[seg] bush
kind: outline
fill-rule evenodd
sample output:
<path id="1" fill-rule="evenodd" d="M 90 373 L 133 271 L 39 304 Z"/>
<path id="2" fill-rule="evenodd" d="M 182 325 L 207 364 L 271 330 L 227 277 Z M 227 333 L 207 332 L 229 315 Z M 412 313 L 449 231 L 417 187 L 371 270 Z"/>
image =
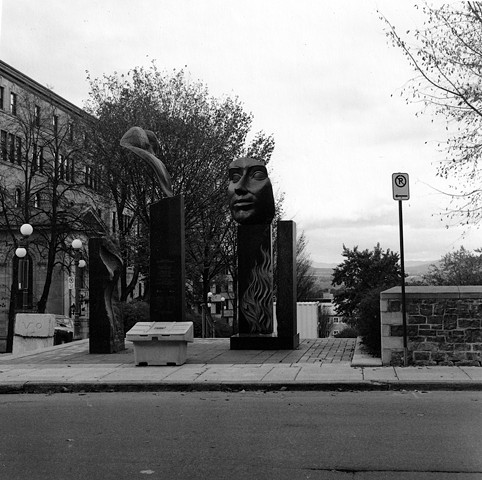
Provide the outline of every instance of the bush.
<path id="1" fill-rule="evenodd" d="M 359 309 L 360 316 L 357 320 L 358 331 L 362 338 L 362 342 L 370 355 L 379 357 L 381 353 L 381 330 L 380 307 L 380 289 L 374 289 L 366 294 L 365 298 L 360 302 Z"/>
<path id="2" fill-rule="evenodd" d="M 193 322 L 193 333 L 194 337 L 202 337 L 202 315 L 195 312 L 195 311 L 191 309 L 186 312 L 186 321 L 191 322 Z"/>
<path id="3" fill-rule="evenodd" d="M 124 303 L 122 307 L 123 320 L 124 324 L 124 332 L 127 333 L 136 323 L 141 322 L 150 322 L 150 310 L 149 303 L 142 301 L 131 301 L 133 302 Z"/>
<path id="4" fill-rule="evenodd" d="M 334 336 L 336 338 L 356 338 L 358 337 L 358 333 L 354 328 L 350 327 L 346 327 L 346 328 Z"/>

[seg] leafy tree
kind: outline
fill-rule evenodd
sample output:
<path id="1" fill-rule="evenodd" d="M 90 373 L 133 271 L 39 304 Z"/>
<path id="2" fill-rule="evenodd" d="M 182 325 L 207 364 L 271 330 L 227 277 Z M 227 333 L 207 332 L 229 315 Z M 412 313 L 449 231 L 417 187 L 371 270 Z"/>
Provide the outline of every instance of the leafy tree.
<path id="1" fill-rule="evenodd" d="M 463 246 L 457 251 L 448 253 L 443 256 L 438 264 L 434 264 L 430 265 L 428 273 L 423 276 L 424 283 L 430 285 L 482 285 L 482 255 L 480 250 L 475 250 L 476 253 L 466 250 Z"/>
<path id="2" fill-rule="evenodd" d="M 102 181 L 105 191 L 115 200 L 117 222 L 127 218 L 127 222 L 119 223 L 116 234 L 126 265 L 133 265 L 135 274 L 129 284 L 124 272 L 122 286 L 122 299 L 126 298 L 133 289 L 139 273 L 148 276 L 148 271 L 141 268 L 148 263 L 140 257 L 139 251 L 128 239 L 136 236 L 135 228 L 139 223 L 147 229 L 149 222 L 148 204 L 163 196 L 150 181 L 150 173 L 131 155 L 119 146 L 119 140 L 130 127 L 137 126 L 153 131 L 159 139 L 159 156 L 171 175 L 174 195 L 184 195 L 185 211 L 187 272 L 193 294 L 196 298 L 205 298 L 212 279 L 226 268 L 227 246 L 233 227 L 225 198 L 228 180 L 227 167 L 234 158 L 248 154 L 268 162 L 274 147 L 273 138 L 261 132 L 255 133 L 251 142 L 247 140 L 252 124 L 252 114 L 245 112 L 238 98 L 212 98 L 204 84 L 192 81 L 182 70 L 167 74 L 160 72 L 154 63 L 148 68 L 133 68 L 126 76 L 114 74 L 98 79 L 89 78 L 91 90 L 87 108 L 98 120 L 91 133 L 92 155 L 103 167 Z M 148 256 L 147 241 L 141 250 Z"/>
<path id="3" fill-rule="evenodd" d="M 327 306 L 322 304 L 321 307 L 320 313 L 318 319 L 318 330 L 320 338 L 325 338 L 329 332 L 327 332 L 329 323 L 331 318 L 329 312 L 329 310 Z"/>
<path id="4" fill-rule="evenodd" d="M 405 90 L 407 102 L 419 102 L 430 112 L 445 118 L 447 123 L 448 137 L 446 144 L 446 161 L 441 163 L 438 169 L 438 175 L 446 179 L 453 179 L 453 189 L 451 206 L 446 211 L 449 218 L 455 219 L 462 224 L 478 224 L 482 218 L 482 207 L 481 172 L 479 168 L 479 161 L 482 145 L 482 2 L 451 2 L 435 7 L 423 3 L 422 7 L 414 6 L 423 12 L 425 20 L 421 28 L 400 35 L 396 29 L 385 17 L 381 17 L 387 27 L 386 32 L 388 37 L 394 45 L 400 48 L 416 72 L 416 76 L 409 82 Z"/>
<path id="5" fill-rule="evenodd" d="M 380 315 L 379 300 L 380 292 L 399 284 L 401 280 L 401 271 L 398 254 L 389 250 L 385 251 L 377 244 L 373 250 L 367 250 L 359 251 L 357 245 L 351 250 L 344 246 L 342 255 L 346 259 L 334 269 L 332 285 L 339 288 L 334 294 L 334 302 L 338 314 L 346 318 L 350 324 L 356 327 L 363 339 L 364 343 L 372 353 L 379 354 L 380 350 Z"/>

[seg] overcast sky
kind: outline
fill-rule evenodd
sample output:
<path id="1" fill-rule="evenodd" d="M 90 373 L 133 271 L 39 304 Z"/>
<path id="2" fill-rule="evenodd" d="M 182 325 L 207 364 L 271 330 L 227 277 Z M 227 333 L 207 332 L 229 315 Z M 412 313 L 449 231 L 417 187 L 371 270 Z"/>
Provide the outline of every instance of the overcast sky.
<path id="1" fill-rule="evenodd" d="M 437 150 L 437 142 L 444 137 L 444 125 L 432 123 L 430 115 L 415 118 L 416 105 L 407 105 L 400 91 L 413 74 L 401 52 L 387 43 L 377 8 L 402 32 L 422 23 L 411 2 L 358 0 L 242 0 L 0 0 L 2 7 L 0 39 L 0 59 L 81 107 L 88 94 L 86 69 L 95 77 L 116 72 L 122 73 L 136 66 L 148 65 L 154 58 L 159 68 L 168 70 L 185 68 L 193 78 L 203 81 L 214 96 L 237 95 L 254 117 L 254 129 L 274 135 L 276 145 L 271 164 L 271 174 L 275 187 L 286 192 L 286 213 L 308 237 L 311 256 L 315 262 L 340 263 L 343 243 L 348 247 L 371 248 L 379 241 L 383 249 L 399 250 L 398 205 L 392 198 L 391 174 L 404 171 L 410 175 L 410 200 L 403 203 L 405 243 L 405 259 L 410 260 L 437 260 L 444 254 L 463 245 L 470 249 L 481 247 L 480 230 L 474 229 L 463 236 L 465 230 L 455 227 L 447 229 L 439 216 L 448 204 L 448 199 L 436 191 L 448 188 L 436 175 L 436 163 L 445 157 Z"/>

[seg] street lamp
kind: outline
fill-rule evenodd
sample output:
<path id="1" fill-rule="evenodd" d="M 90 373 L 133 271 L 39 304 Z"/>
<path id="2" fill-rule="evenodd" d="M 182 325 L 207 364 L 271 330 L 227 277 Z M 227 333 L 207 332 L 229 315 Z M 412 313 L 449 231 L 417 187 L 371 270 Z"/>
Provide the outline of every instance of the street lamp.
<path id="1" fill-rule="evenodd" d="M 225 297 L 222 296 L 220 299 L 221 303 L 221 318 L 223 321 L 224 317 L 224 313 L 225 301 L 226 300 Z"/>
<path id="2" fill-rule="evenodd" d="M 74 327 L 74 338 L 79 340 L 81 331 L 80 316 L 80 294 L 81 272 L 81 268 L 85 267 L 86 263 L 85 260 L 81 259 L 81 250 L 83 245 L 81 239 L 74 239 L 71 244 L 73 250 L 73 254 L 75 269 L 75 294 Z"/>
<path id="3" fill-rule="evenodd" d="M 33 228 L 29 223 L 25 223 L 20 228 L 20 232 L 22 236 L 19 247 L 15 250 L 15 254 L 19 260 L 18 265 L 18 289 L 22 291 L 22 311 L 26 311 L 28 304 L 29 278 L 30 264 L 28 256 L 27 258 L 28 239 L 33 232 Z"/>
<path id="4" fill-rule="evenodd" d="M 210 322 L 211 326 L 211 330 L 212 338 L 215 338 L 215 320 L 211 315 L 211 301 L 213 294 L 210 290 L 207 295 L 208 299 L 207 308 L 208 306 L 208 314 L 209 312 L 208 318 L 212 321 Z"/>
<path id="5" fill-rule="evenodd" d="M 207 318 L 208 308 L 212 307 L 210 302 L 212 296 L 212 292 L 208 292 L 206 297 L 203 301 L 202 306 L 202 338 L 206 338 L 207 322 Z"/>

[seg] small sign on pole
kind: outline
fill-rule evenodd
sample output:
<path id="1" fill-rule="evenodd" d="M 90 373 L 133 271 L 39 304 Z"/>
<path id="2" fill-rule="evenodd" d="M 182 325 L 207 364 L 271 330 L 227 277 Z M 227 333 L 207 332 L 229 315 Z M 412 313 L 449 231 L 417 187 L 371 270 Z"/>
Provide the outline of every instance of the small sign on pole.
<path id="1" fill-rule="evenodd" d="M 392 181 L 393 199 L 399 202 L 399 224 L 400 246 L 401 285 L 402 302 L 402 315 L 403 335 L 404 357 L 404 366 L 408 366 L 408 340 L 407 325 L 406 310 L 405 279 L 404 256 L 403 218 L 402 207 L 402 201 L 410 199 L 409 188 L 409 177 L 407 173 L 392 173 Z"/>
<path id="2" fill-rule="evenodd" d="M 75 287 L 75 277 L 73 276 L 69 276 L 68 279 L 68 288 L 69 290 L 73 290 Z"/>
<path id="3" fill-rule="evenodd" d="M 409 177 L 407 173 L 392 173 L 392 180 L 393 200 L 409 200 L 410 196 L 409 189 Z"/>

